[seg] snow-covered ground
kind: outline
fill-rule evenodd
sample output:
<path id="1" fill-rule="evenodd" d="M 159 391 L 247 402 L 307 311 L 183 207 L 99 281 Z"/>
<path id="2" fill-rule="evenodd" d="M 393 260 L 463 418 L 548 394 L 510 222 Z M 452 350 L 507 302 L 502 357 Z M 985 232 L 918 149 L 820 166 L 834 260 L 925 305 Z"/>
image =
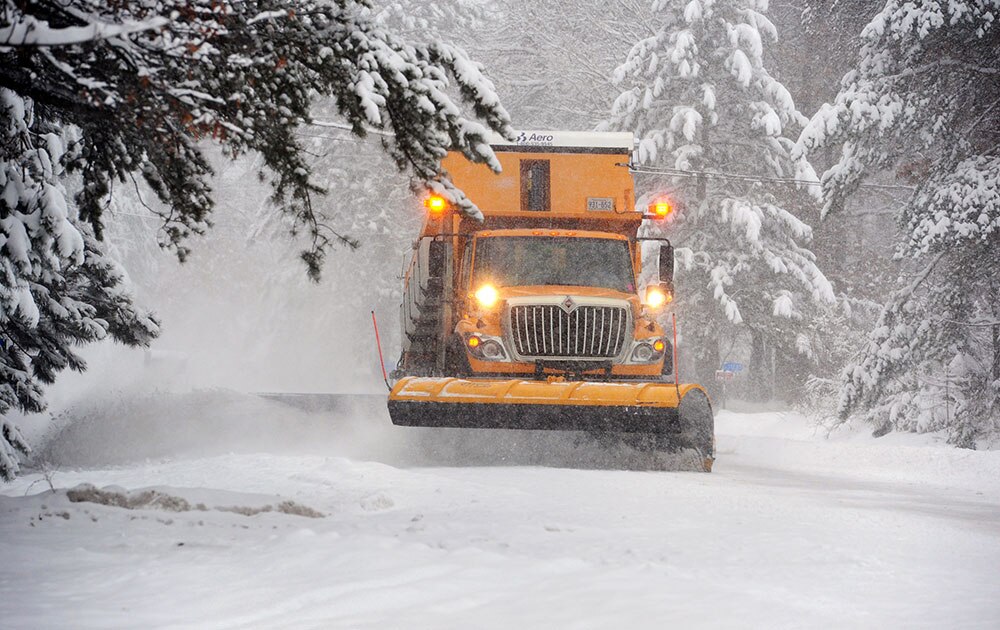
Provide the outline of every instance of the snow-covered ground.
<path id="1" fill-rule="evenodd" d="M 0 488 L 0 628 L 511 628 L 816 627 L 1000 628 L 1000 452 L 958 451 L 923 436 L 870 437 L 864 431 L 827 436 L 793 413 L 722 413 L 717 421 L 719 456 L 713 474 L 616 469 L 614 456 L 565 435 L 439 433 L 390 427 L 384 414 L 360 406 L 337 413 L 306 413 L 248 396 L 212 392 L 100 404 L 80 412 L 38 455 L 56 467 L 47 479 L 34 472 Z M 87 482 L 107 492 L 76 488 Z"/>

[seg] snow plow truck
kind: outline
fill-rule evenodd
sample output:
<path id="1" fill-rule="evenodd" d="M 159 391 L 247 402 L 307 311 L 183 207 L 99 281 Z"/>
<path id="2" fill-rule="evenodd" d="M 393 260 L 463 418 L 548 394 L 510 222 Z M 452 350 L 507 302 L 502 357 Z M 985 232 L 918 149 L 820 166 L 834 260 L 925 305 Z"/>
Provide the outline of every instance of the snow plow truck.
<path id="1" fill-rule="evenodd" d="M 521 132 L 516 141 L 490 143 L 503 168 L 500 175 L 454 151 L 443 160 L 443 169 L 483 214 L 482 222 L 462 214 L 444 197 L 429 192 L 424 201 L 426 216 L 404 277 L 401 309 L 402 347 L 387 405 L 393 424 L 402 426 L 581 431 L 615 435 L 638 449 L 674 452 L 693 448 L 703 469 L 710 472 L 714 456 L 714 422 L 709 398 L 701 385 L 681 383 L 676 372 L 676 325 L 663 325 L 673 294 L 674 250 L 667 239 L 639 237 L 642 222 L 668 219 L 673 208 L 663 199 L 636 211 L 630 161 L 635 141 L 630 133 Z M 637 281 L 643 274 L 643 250 L 657 259 L 655 276 L 641 292 Z"/>

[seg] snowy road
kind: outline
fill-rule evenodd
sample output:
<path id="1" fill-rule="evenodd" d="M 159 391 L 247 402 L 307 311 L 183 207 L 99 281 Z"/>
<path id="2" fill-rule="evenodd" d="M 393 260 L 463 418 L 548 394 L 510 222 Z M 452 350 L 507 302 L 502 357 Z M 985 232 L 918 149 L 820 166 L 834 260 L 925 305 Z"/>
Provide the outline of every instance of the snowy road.
<path id="1" fill-rule="evenodd" d="M 45 492 L 35 474 L 0 489 L 0 624 L 5 628 L 205 627 L 216 628 L 471 628 L 855 627 L 998 628 L 1000 617 L 1000 452 L 955 451 L 912 436 L 821 438 L 792 414 L 724 414 L 719 418 L 719 457 L 713 474 L 520 465 L 433 465 L 433 457 L 418 460 L 355 438 L 349 457 L 309 453 L 203 453 L 55 473 L 56 487 L 119 485 L 130 490 L 154 486 L 205 510 L 130 509 L 68 500 L 66 492 Z M 285 499 L 324 513 L 320 519 L 272 511 L 249 516 L 216 508 L 276 506 Z"/>

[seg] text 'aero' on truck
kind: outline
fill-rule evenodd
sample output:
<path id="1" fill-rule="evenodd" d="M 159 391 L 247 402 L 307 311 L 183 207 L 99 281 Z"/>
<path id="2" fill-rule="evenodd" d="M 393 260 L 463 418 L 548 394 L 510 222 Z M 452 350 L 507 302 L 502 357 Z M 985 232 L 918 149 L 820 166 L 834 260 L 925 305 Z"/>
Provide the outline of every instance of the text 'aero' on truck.
<path id="1" fill-rule="evenodd" d="M 406 426 L 570 430 L 620 434 L 628 443 L 659 450 L 696 449 L 707 472 L 714 458 L 714 427 L 710 401 L 702 387 L 676 380 L 673 338 L 656 319 L 673 297 L 673 249 L 666 240 L 638 238 L 643 219 L 662 219 L 672 210 L 666 202 L 654 204 L 645 212 L 635 210 L 634 183 L 628 166 L 634 143 L 631 133 L 524 132 L 517 141 L 491 144 L 504 170 L 499 175 L 453 151 L 442 163 L 454 183 L 482 210 L 483 222 L 461 215 L 442 197 L 429 194 L 425 202 L 427 214 L 404 280 L 402 306 L 402 349 L 388 403 L 392 423 Z M 639 292 L 643 240 L 661 240 L 658 258 L 659 281 Z"/>

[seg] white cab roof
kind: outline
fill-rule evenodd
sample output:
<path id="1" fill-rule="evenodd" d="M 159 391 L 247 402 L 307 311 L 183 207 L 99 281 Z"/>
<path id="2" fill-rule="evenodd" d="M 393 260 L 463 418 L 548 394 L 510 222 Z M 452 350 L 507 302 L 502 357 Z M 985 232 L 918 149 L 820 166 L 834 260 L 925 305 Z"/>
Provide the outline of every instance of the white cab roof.
<path id="1" fill-rule="evenodd" d="M 490 138 L 490 144 L 495 146 L 570 147 L 615 148 L 631 150 L 634 148 L 634 137 L 631 132 L 554 131 L 515 131 L 515 141 L 506 140 L 496 134 Z"/>

